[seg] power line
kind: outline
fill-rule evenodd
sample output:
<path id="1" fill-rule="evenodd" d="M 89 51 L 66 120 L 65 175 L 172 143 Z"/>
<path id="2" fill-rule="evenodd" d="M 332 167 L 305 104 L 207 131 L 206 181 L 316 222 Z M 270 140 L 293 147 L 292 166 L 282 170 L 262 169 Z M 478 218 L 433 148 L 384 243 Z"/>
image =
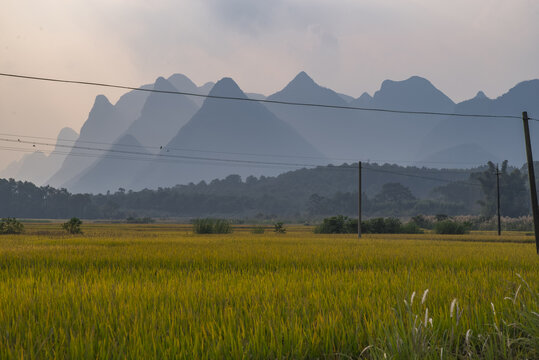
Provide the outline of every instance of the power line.
<path id="1" fill-rule="evenodd" d="M 0 76 L 8 77 L 31 80 L 44 81 L 62 83 L 103 87 L 114 88 L 129 90 L 168 94 L 183 95 L 197 97 L 227 100 L 255 102 L 285 105 L 335 109 L 378 112 L 417 115 L 447 116 L 456 117 L 496 118 L 502 118 L 521 119 L 521 116 L 509 115 L 470 114 L 458 113 L 434 112 L 430 111 L 414 111 L 394 109 L 374 108 L 336 105 L 311 103 L 282 101 L 278 100 L 244 98 L 227 96 L 223 96 L 204 94 L 200 94 L 188 92 L 151 89 L 106 83 L 95 82 L 42 77 L 24 75 L 8 73 L 0 73 Z"/>
<path id="2" fill-rule="evenodd" d="M 215 161 L 237 163 L 254 164 L 277 165 L 301 167 L 313 167 L 320 166 L 320 164 L 285 163 L 276 162 L 234 159 L 228 159 L 196 156 L 180 155 L 164 154 L 160 153 L 156 154 L 124 150 L 112 149 L 96 148 L 80 146 L 71 146 L 60 144 L 55 144 L 40 142 L 33 142 L 17 139 L 19 140 L 0 138 L 0 141 L 15 143 L 38 145 L 76 149 L 84 150 L 108 152 L 124 154 L 129 154 L 148 157 L 154 157 L 152 156 L 167 158 L 174 158 L 190 160 L 208 161 Z"/>
<path id="3" fill-rule="evenodd" d="M 74 140 L 37 136 L 31 136 L 18 134 L 0 133 L 0 136 L 7 136 L 19 138 L 40 139 L 59 141 L 65 142 L 94 144 L 112 146 L 118 146 L 134 148 L 151 149 L 162 149 L 176 151 L 199 152 L 205 153 L 226 154 L 236 155 L 255 156 L 271 157 L 316 159 L 323 160 L 346 161 L 357 161 L 357 158 L 345 158 L 323 157 L 297 155 L 269 154 L 237 152 L 218 151 L 195 149 L 169 147 L 167 146 L 147 146 L 131 144 L 109 143 L 105 142 L 78 140 L 80 139 Z M 424 164 L 466 165 L 477 165 L 477 163 L 469 162 L 442 162 L 430 161 L 408 160 L 380 159 L 359 159 L 367 163 L 372 162 L 399 163 Z"/>
<path id="4" fill-rule="evenodd" d="M 303 168 L 312 167 L 335 170 L 356 170 L 358 166 L 349 165 L 333 166 L 323 166 L 315 164 L 281 163 L 271 162 L 249 161 L 234 159 L 204 158 L 197 158 L 181 156 L 164 156 L 167 154 L 161 154 L 164 158 L 156 159 L 153 157 L 158 155 L 126 151 L 116 151 L 101 149 L 78 147 L 78 149 L 87 150 L 92 150 L 121 153 L 120 155 L 110 154 L 65 153 L 54 151 L 50 153 L 63 154 L 69 156 L 77 156 L 118 159 L 125 160 L 171 162 L 185 162 L 198 165 L 202 165 L 197 162 L 193 162 L 194 160 L 198 161 L 202 160 L 213 164 L 226 165 L 222 162 L 231 163 L 236 163 L 237 166 L 244 166 L 263 167 L 267 166 L 276 167 L 305 167 Z M 459 182 L 471 186 L 482 186 L 479 184 L 456 180 L 443 179 L 413 174 L 399 172 L 367 166 L 363 166 L 365 170 L 402 176 L 447 183 Z M 26 144 L 35 144 L 49 146 L 53 146 L 52 144 L 40 143 L 36 143 L 14 140 L 7 141 Z M 28 152 L 36 150 L 29 149 L 7 148 L 3 147 L 7 150 Z M 135 155 L 139 156 L 143 155 L 145 157 L 135 157 L 126 155 Z M 0 139 L 0 141 L 5 141 L 5 139 Z M 447 172 L 440 170 L 441 173 Z"/>
<path id="5" fill-rule="evenodd" d="M 164 154 L 158 153 L 158 154 L 138 152 L 123 150 L 98 148 L 69 145 L 57 144 L 29 141 L 17 139 L 18 140 L 1 138 L 0 141 L 13 143 L 24 144 L 40 145 L 45 146 L 66 148 L 71 150 L 76 149 L 103 152 L 105 154 L 93 154 L 92 158 L 101 156 L 111 158 L 109 152 L 122 154 L 142 156 L 146 159 L 152 161 L 157 157 L 160 158 L 166 158 L 190 160 L 196 160 L 242 164 L 260 165 L 270 165 L 271 167 L 280 166 L 297 168 L 298 167 L 314 167 L 323 166 L 322 164 L 292 163 L 262 161 L 238 159 L 230 159 L 207 157 L 200 157 L 180 155 Z M 451 173 L 462 174 L 466 171 L 460 170 L 452 170 L 444 169 L 438 171 L 444 173 Z M 119 159 L 125 159 L 125 157 L 116 157 Z M 337 166 L 337 168 L 342 168 L 342 166 Z M 37 149 L 29 149 L 33 151 Z"/>

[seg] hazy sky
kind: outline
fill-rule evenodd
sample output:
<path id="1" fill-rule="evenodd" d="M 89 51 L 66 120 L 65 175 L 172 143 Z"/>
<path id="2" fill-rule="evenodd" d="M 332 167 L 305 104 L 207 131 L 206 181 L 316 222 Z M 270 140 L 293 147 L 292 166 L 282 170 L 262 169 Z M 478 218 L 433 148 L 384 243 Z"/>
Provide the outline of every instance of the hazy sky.
<path id="1" fill-rule="evenodd" d="M 539 77 L 539 0 L 270 0 L 227 0 L 153 1 L 131 0 L 53 1 L 3 0 L 0 15 L 0 71 L 33 75 L 125 84 L 137 86 L 176 72 L 185 74 L 198 84 L 228 76 L 233 77 L 245 91 L 269 94 L 280 89 L 300 71 L 305 70 L 320 84 L 356 97 L 366 90 L 372 94 L 384 79 L 402 80 L 416 74 L 425 77 L 456 102 L 472 97 L 481 89 L 490 97 L 497 97 L 520 81 Z M 122 92 L 104 89 L 0 78 L 0 132 L 55 137 L 62 127 L 69 126 L 79 131 L 97 94 L 104 93 L 114 102 Z M 22 154 L 0 150 L 0 169 Z"/>

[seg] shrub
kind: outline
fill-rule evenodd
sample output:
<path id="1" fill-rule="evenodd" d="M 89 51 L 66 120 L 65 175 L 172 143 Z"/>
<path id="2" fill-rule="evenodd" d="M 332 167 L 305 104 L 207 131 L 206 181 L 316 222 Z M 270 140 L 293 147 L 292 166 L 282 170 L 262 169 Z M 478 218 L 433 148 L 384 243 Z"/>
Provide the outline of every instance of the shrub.
<path id="1" fill-rule="evenodd" d="M 232 232 L 230 223 L 226 220 L 218 219 L 214 221 L 213 232 L 213 233 L 218 234 L 227 234 Z"/>
<path id="2" fill-rule="evenodd" d="M 464 234 L 469 232 L 469 224 L 465 223 L 460 223 L 455 221 L 449 220 L 445 220 L 436 223 L 434 227 L 435 234 Z"/>
<path id="3" fill-rule="evenodd" d="M 232 231 L 229 221 L 218 219 L 203 218 L 205 219 L 195 219 L 193 222 L 193 231 L 198 234 L 224 234 L 231 233 Z"/>
<path id="4" fill-rule="evenodd" d="M 421 234 L 425 232 L 418 226 L 418 224 L 413 221 L 411 221 L 401 226 L 400 231 L 400 233 L 407 234 Z"/>
<path id="5" fill-rule="evenodd" d="M 81 226 L 83 222 L 79 219 L 75 217 L 73 217 L 67 222 L 62 224 L 61 227 L 70 234 L 82 234 Z"/>
<path id="6" fill-rule="evenodd" d="M 395 218 L 375 218 L 362 222 L 362 233 L 373 233 L 377 234 L 388 233 L 399 233 L 401 228 L 402 224 L 399 219 Z"/>
<path id="7" fill-rule="evenodd" d="M 284 228 L 284 226 L 283 222 L 277 222 L 273 224 L 274 226 L 274 232 L 279 233 L 286 233 L 286 228 Z"/>
<path id="8" fill-rule="evenodd" d="M 266 229 L 262 226 L 256 226 L 252 229 L 251 233 L 256 234 L 264 234 L 265 230 Z"/>
<path id="9" fill-rule="evenodd" d="M 19 234 L 23 232 L 24 230 L 24 225 L 19 221 L 15 218 L 2 218 L 2 220 L 0 223 L 0 234 Z"/>
<path id="10" fill-rule="evenodd" d="M 323 219 L 322 223 L 315 227 L 314 232 L 321 234 L 340 234 L 357 233 L 357 219 L 351 219 L 347 217 L 342 215 L 332 217 Z"/>
<path id="11" fill-rule="evenodd" d="M 425 216 L 423 215 L 415 215 L 417 216 L 413 216 L 410 221 L 411 222 L 415 223 L 418 227 L 426 229 L 431 229 L 433 225 L 433 221 Z"/>
<path id="12" fill-rule="evenodd" d="M 347 217 L 340 215 L 328 218 L 324 218 L 322 223 L 315 227 L 314 232 L 322 234 L 338 234 L 347 233 L 346 224 Z"/>

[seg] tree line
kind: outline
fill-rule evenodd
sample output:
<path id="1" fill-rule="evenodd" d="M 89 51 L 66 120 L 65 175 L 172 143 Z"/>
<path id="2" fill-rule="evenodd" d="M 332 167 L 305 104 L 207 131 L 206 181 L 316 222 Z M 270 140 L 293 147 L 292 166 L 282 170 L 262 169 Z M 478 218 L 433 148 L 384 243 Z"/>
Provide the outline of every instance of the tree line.
<path id="1" fill-rule="evenodd" d="M 47 186 L 39 187 L 29 182 L 0 179 L 0 217 L 55 218 L 119 219 L 149 217 L 192 217 L 215 216 L 232 218 L 268 219 L 277 218 L 298 219 L 319 218 L 339 214 L 350 216 L 357 215 L 357 172 L 348 165 L 296 170 L 273 177 L 247 177 L 244 182 L 239 175 L 231 175 L 222 179 L 153 190 L 127 191 L 123 188 L 104 194 L 73 194 L 64 189 L 58 189 Z M 469 170 L 454 171 L 370 164 L 370 168 L 386 172 L 366 171 L 363 177 L 362 211 L 365 217 L 391 216 L 396 217 L 443 214 L 452 215 L 474 215 L 493 216 L 496 211 L 496 165 L 490 162 L 484 167 Z M 505 160 L 500 169 L 502 216 L 517 217 L 530 213 L 526 171 L 512 167 Z M 448 182 L 442 185 L 432 178 L 438 178 Z"/>

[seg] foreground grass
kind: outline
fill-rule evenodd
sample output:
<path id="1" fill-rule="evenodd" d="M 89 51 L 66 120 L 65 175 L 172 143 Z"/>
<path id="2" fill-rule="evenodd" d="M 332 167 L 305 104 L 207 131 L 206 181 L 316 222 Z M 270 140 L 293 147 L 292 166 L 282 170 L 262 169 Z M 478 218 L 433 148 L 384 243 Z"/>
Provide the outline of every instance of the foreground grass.
<path id="1" fill-rule="evenodd" d="M 250 234 L 246 228 L 229 235 L 193 235 L 188 227 L 173 225 L 88 225 L 83 236 L 67 236 L 58 231 L 58 224 L 31 224 L 24 236 L 0 236 L 0 358 L 298 358 L 395 357 L 450 358 L 455 356 L 534 358 L 539 353 L 537 321 L 532 312 L 538 313 L 536 295 L 539 290 L 539 261 L 529 236 L 512 232 L 500 241 L 489 232 L 459 237 L 426 235 L 364 237 L 315 235 L 305 228 L 290 228 L 287 234 Z M 427 288 L 426 300 L 421 304 L 421 297 Z M 457 299 L 451 313 L 452 299 Z"/>

